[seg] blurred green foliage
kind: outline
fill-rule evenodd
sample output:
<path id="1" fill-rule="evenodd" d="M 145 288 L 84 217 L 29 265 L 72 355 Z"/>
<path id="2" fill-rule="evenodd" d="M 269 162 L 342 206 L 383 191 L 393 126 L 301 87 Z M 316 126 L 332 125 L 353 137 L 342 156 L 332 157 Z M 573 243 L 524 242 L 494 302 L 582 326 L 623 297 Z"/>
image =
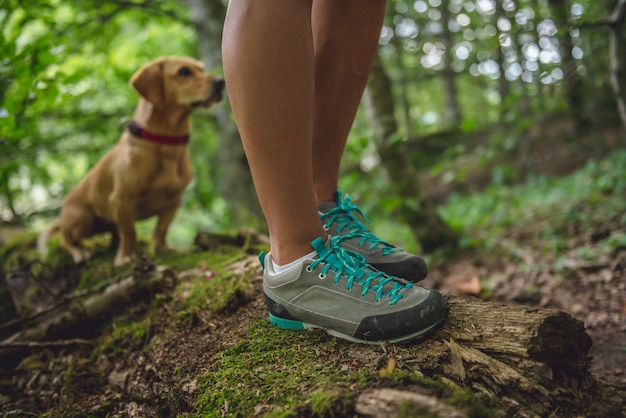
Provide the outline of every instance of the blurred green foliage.
<path id="1" fill-rule="evenodd" d="M 502 1 L 503 10 L 497 12 L 494 1 L 447 0 L 389 1 L 379 53 L 392 80 L 399 130 L 396 141 L 416 142 L 418 170 L 444 174 L 451 180 L 465 179 L 472 168 L 486 166 L 504 152 L 514 152 L 520 144 L 520 134 L 538 119 L 562 113 L 567 109 L 563 81 L 572 71 L 585 75 L 585 87 L 597 97 L 588 106 L 612 109 L 608 70 L 607 31 L 575 28 L 578 24 L 603 18 L 608 9 L 604 2 L 577 0 L 571 3 L 571 33 L 575 47 L 583 51 L 575 68 L 562 69 L 558 56 L 558 38 L 548 1 Z M 128 85 L 129 77 L 142 65 L 160 55 L 197 55 L 198 41 L 186 4 L 180 0 L 133 0 L 129 2 L 85 0 L 2 0 L 0 8 L 0 221 L 39 227 L 38 219 L 54 217 L 64 196 L 116 141 L 132 113 L 138 97 Z M 412 249 L 416 244 L 407 229 L 393 221 L 398 195 L 380 165 L 366 116 L 358 114 L 344 156 L 340 187 L 351 194 L 385 235 Z M 208 110 L 193 114 L 194 132 L 191 144 L 195 177 L 186 194 L 182 211 L 171 234 L 175 244 L 188 243 L 197 228 L 225 228 L 242 226 L 231 224 L 226 205 L 216 188 L 219 163 L 216 127 Z M 454 197 L 445 217 L 457 229 L 469 228 L 468 219 L 478 220 L 488 208 L 492 219 L 507 219 L 507 213 L 486 193 L 471 203 L 472 209 L 456 213 Z M 450 130 L 444 97 L 444 76 L 452 69 L 462 116 L 458 129 L 436 139 L 437 146 L 431 151 L 419 144 L 425 136 Z M 503 52 L 512 51 L 518 45 L 517 58 L 511 58 L 507 97 L 499 97 L 502 80 L 493 67 Z M 520 178 L 515 166 L 504 162 L 493 167 L 492 182 L 503 186 Z M 448 58 L 443 40 L 442 5 L 448 5 L 450 45 Z M 455 158 L 470 153 L 476 156 L 474 166 L 456 165 Z M 485 138 L 478 148 L 468 142 L 468 135 L 480 134 Z M 552 187 L 551 179 L 535 179 L 536 183 Z M 528 100 L 529 113 L 522 112 L 519 103 Z M 597 117 L 610 120 L 612 111 L 602 112 Z M 555 198 L 567 197 L 567 192 L 555 190 Z M 139 231 L 148 231 L 151 221 L 145 222 Z M 510 37 L 513 46 L 506 46 Z"/>
<path id="2" fill-rule="evenodd" d="M 596 225 L 605 225 L 609 239 L 601 240 L 607 254 L 626 243 L 624 233 L 619 231 L 626 231 L 626 215 L 624 203 L 626 196 L 626 151 L 619 150 L 600 160 L 592 159 L 580 171 L 563 178 L 534 177 L 524 184 L 504 187 L 494 184 L 480 193 L 469 196 L 454 194 L 447 205 L 441 208 L 442 215 L 454 228 L 465 232 L 462 243 L 466 246 L 475 246 L 487 251 L 492 250 L 507 238 L 505 234 L 513 234 L 517 243 L 532 242 L 538 247 L 543 246 L 545 252 L 560 254 L 567 245 L 568 240 L 583 232 L 590 236 L 595 232 Z"/>

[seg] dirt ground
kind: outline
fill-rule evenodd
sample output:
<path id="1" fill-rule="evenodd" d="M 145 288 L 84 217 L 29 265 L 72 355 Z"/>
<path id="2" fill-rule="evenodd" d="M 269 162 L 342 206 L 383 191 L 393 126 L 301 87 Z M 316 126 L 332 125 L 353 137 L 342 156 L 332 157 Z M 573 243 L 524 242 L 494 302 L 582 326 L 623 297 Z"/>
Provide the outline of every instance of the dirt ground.
<path id="1" fill-rule="evenodd" d="M 185 286 L 179 286 L 177 292 L 160 305 L 149 326 L 149 333 L 122 352 L 116 352 L 114 356 L 94 352 L 94 346 L 101 342 L 102 335 L 82 336 L 79 340 L 69 339 L 64 346 L 32 347 L 30 356 L 0 372 L 0 416 L 36 417 L 45 413 L 49 417 L 93 416 L 130 417 L 168 417 L 193 413 L 200 382 L 191 376 L 200 376 L 208 370 L 215 355 L 235 339 L 244 337 L 252 322 L 267 317 L 261 287 L 261 274 L 256 255 L 251 254 L 237 267 L 251 271 L 253 287 L 235 304 L 217 315 L 206 316 L 201 312 L 186 320 L 186 326 L 177 326 L 174 321 L 181 321 L 173 307 L 184 298 Z M 432 265 L 428 278 L 421 284 L 452 294 L 471 294 L 493 301 L 562 310 L 583 321 L 592 340 L 592 373 L 602 379 L 626 386 L 626 248 L 617 248 L 609 257 L 591 262 L 580 257 L 579 248 L 592 246 L 609 235 L 611 231 L 599 235 L 583 233 L 572 241 L 558 258 L 553 254 L 540 255 L 535 251 L 521 251 L 503 243 L 502 248 L 487 257 L 468 252 L 444 265 Z M 357 344 L 341 343 L 328 336 L 327 343 L 317 354 L 322 363 L 358 369 L 368 367 L 376 370 L 382 353 Z M 149 305 L 137 304 L 126 315 L 147 312 Z M 193 275 L 179 271 L 182 280 L 193 280 Z M 228 417 L 228 405 L 224 405 L 223 415 Z M 256 415 L 265 414 L 262 405 Z M 519 242 L 513 236 L 510 242 Z"/>

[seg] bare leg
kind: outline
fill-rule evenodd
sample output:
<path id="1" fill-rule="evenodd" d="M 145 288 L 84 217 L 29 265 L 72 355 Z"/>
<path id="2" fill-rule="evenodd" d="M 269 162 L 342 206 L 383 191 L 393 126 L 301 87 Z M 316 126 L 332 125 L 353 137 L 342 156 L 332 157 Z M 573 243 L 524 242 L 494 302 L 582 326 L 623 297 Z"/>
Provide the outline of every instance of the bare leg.
<path id="1" fill-rule="evenodd" d="M 313 0 L 312 24 L 315 60 L 315 100 L 313 130 L 313 163 L 314 181 L 317 201 L 332 201 L 338 186 L 339 167 L 348 135 L 356 114 L 374 59 L 385 11 L 385 0 Z"/>
<path id="2" fill-rule="evenodd" d="M 225 77 L 230 99 L 261 205 L 269 228 L 272 257 L 279 264 L 286 264 L 312 251 L 310 243 L 315 237 L 325 236 L 317 211 L 313 182 L 312 153 L 312 123 L 314 88 L 313 40 L 311 30 L 311 18 L 312 0 L 230 0 L 223 36 L 223 56 Z"/>
<path id="3" fill-rule="evenodd" d="M 353 257 L 340 248 L 340 239 L 331 240 L 327 248 L 318 238 L 326 235 L 317 211 L 316 198 L 324 198 L 328 187 L 331 199 L 336 188 L 339 160 L 370 68 L 373 49 L 371 45 L 378 35 L 372 28 L 380 23 L 380 14 L 361 11 L 380 5 L 381 16 L 384 3 L 378 0 L 230 0 L 223 38 L 224 71 L 230 98 L 259 198 L 270 232 L 270 244 L 274 261 L 283 265 L 311 252 L 310 241 L 320 257 L 302 262 L 299 270 L 273 274 L 268 267 L 264 270 L 263 288 L 271 322 L 280 327 L 291 329 L 324 328 L 334 335 L 353 341 L 404 341 L 421 335 L 445 319 L 450 307 L 441 295 L 372 269 L 361 257 Z M 341 46 L 351 35 L 362 41 Z M 384 287 L 390 290 L 382 296 L 373 289 Z M 302 297 L 302 285 L 307 286 L 307 297 Z M 362 281 L 353 279 L 357 273 Z M 363 288 L 355 292 L 353 286 Z"/>

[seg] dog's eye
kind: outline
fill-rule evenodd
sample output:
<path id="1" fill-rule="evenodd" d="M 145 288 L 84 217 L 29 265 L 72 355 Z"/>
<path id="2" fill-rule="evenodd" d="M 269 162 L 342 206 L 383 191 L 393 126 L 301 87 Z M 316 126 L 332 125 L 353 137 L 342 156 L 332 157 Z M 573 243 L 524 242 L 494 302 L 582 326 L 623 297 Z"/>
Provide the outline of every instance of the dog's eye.
<path id="1" fill-rule="evenodd" d="M 177 74 L 178 76 L 187 77 L 192 75 L 192 71 L 187 67 L 183 67 L 179 69 Z"/>

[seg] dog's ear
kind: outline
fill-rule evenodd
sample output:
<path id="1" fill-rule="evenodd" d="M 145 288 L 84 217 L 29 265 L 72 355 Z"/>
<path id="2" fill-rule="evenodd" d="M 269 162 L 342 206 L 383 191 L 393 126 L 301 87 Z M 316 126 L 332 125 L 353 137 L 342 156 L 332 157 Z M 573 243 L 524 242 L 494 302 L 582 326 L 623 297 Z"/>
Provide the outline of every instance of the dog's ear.
<path id="1" fill-rule="evenodd" d="M 145 65 L 142 67 L 131 77 L 130 84 L 139 94 L 156 107 L 162 106 L 165 100 L 165 96 L 163 78 L 163 62 L 159 60 Z"/>

